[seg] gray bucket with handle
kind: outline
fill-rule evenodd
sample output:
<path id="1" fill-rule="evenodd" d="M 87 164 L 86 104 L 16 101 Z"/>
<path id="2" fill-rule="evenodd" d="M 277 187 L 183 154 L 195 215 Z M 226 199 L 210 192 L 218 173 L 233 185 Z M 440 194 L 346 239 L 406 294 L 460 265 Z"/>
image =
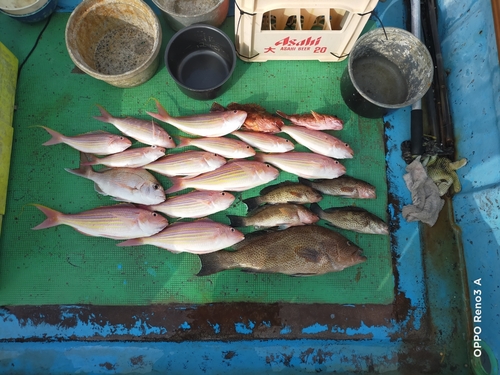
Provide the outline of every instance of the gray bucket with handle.
<path id="1" fill-rule="evenodd" d="M 349 55 L 348 64 L 343 73 L 340 84 L 343 100 L 352 111 L 361 116 L 369 118 L 376 118 L 384 116 L 394 110 L 411 105 L 423 97 L 430 87 L 432 83 L 434 67 L 431 55 L 423 43 L 411 33 L 400 28 L 386 27 L 385 29 L 379 28 L 368 32 L 360 37 L 354 45 Z"/>

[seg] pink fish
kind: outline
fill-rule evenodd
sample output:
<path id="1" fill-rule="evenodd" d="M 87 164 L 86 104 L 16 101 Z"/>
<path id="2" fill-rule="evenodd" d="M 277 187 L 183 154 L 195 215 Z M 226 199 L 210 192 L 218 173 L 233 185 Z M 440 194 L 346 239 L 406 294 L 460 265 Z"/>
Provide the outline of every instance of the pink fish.
<path id="1" fill-rule="evenodd" d="M 178 178 L 172 177 L 171 180 L 173 184 L 165 193 L 173 193 L 188 188 L 192 188 L 200 190 L 233 191 L 243 191 L 261 185 L 265 184 L 277 178 L 280 172 L 277 169 L 267 164 L 256 161 L 240 160 L 235 160 L 227 163 L 214 171 L 208 172 L 195 177 L 187 178 Z"/>
<path id="2" fill-rule="evenodd" d="M 75 214 L 65 214 L 44 206 L 37 204 L 33 205 L 41 210 L 47 217 L 47 219 L 32 229 L 36 230 L 48 228 L 60 225 L 67 225 L 86 235 L 98 237 L 102 237 L 121 240 L 134 238 L 147 237 L 158 233 L 168 225 L 168 220 L 159 214 L 128 204 L 120 204 L 112 206 L 101 207 Z"/>
<path id="3" fill-rule="evenodd" d="M 212 171 L 220 167 L 226 163 L 226 159 L 221 156 L 210 152 L 189 150 L 180 153 L 167 155 L 150 164 L 143 166 L 144 169 L 147 169 L 169 177 L 176 176 L 195 176 L 203 173 Z"/>
<path id="4" fill-rule="evenodd" d="M 87 133 L 75 136 L 65 136 L 56 131 L 44 126 L 39 126 L 45 130 L 53 137 L 48 141 L 42 144 L 45 146 L 65 143 L 71 147 L 82 152 L 98 155 L 108 155 L 124 151 L 131 146 L 132 142 L 123 136 L 117 135 L 102 131 Z"/>
<path id="5" fill-rule="evenodd" d="M 306 152 L 298 152 L 292 151 L 281 154 L 268 154 L 258 153 L 255 155 L 255 159 L 260 161 L 269 163 L 279 168 L 284 171 L 291 173 L 303 178 L 320 179 L 320 178 L 329 179 L 339 177 L 345 173 L 345 167 L 336 160 L 319 154 Z"/>
<path id="6" fill-rule="evenodd" d="M 334 158 L 340 159 L 353 158 L 353 152 L 348 144 L 333 136 L 323 131 L 310 129 L 298 126 L 282 126 L 281 131 L 289 135 L 299 143 L 316 153 Z"/>
<path id="7" fill-rule="evenodd" d="M 246 158 L 255 155 L 255 151 L 251 146 L 244 142 L 235 139 L 223 137 L 188 138 L 184 137 L 177 137 L 181 140 L 177 147 L 195 146 L 206 151 L 212 152 L 228 159 L 241 158 Z"/>
<path id="8" fill-rule="evenodd" d="M 170 251 L 174 253 L 187 252 L 197 254 L 205 254 L 227 248 L 243 240 L 244 236 L 241 232 L 229 226 L 206 219 L 198 219 L 200 220 L 189 222 L 178 222 L 170 226 L 161 232 L 151 237 L 141 238 L 126 241 L 118 244 L 120 246 L 153 245 Z"/>
<path id="9" fill-rule="evenodd" d="M 206 137 L 218 137 L 226 135 L 240 128 L 247 117 L 247 112 L 240 110 L 234 110 L 223 112 L 212 112 L 205 114 L 187 116 L 175 117 L 170 116 L 163 106 L 156 99 L 156 104 L 158 113 L 146 112 L 151 116 L 169 124 L 188 134 Z"/>
<path id="10" fill-rule="evenodd" d="M 235 131 L 231 133 L 245 142 L 250 145 L 258 149 L 263 152 L 274 153 L 281 153 L 290 151 L 294 149 L 294 144 L 289 140 L 272 134 L 260 132 L 248 131 Z"/>
<path id="11" fill-rule="evenodd" d="M 298 114 L 288 115 L 278 110 L 276 113 L 280 116 L 291 121 L 294 125 L 301 126 L 311 129 L 316 130 L 341 130 L 343 127 L 343 121 L 335 116 L 320 114 L 314 111 L 309 114 Z"/>
<path id="12" fill-rule="evenodd" d="M 140 204 L 158 204 L 166 200 L 165 193 L 163 188 L 154 176 L 146 170 L 133 168 L 113 168 L 100 170 L 99 172 L 94 171 L 91 166 L 82 165 L 86 160 L 85 154 L 81 153 L 80 160 L 80 167 L 77 169 L 69 169 L 65 168 L 66 171 L 93 181 L 96 191 L 101 194 L 111 196 L 116 200 Z"/>
<path id="13" fill-rule="evenodd" d="M 147 209 L 160 212 L 170 217 L 179 218 L 202 218 L 224 210 L 230 207 L 235 199 L 234 195 L 223 191 L 193 191 L 188 193 L 170 197 L 163 203 L 157 205 L 143 206 Z"/>
<path id="14" fill-rule="evenodd" d="M 165 155 L 165 148 L 157 146 L 152 146 L 148 147 L 144 147 L 131 149 L 115 154 L 101 158 L 90 157 L 91 161 L 82 163 L 82 165 L 104 165 L 110 167 L 120 167 L 137 168 L 153 162 L 161 157 Z"/>
<path id="15" fill-rule="evenodd" d="M 97 105 L 102 115 L 93 117 L 100 121 L 114 125 L 118 130 L 144 144 L 160 146 L 166 148 L 172 148 L 176 146 L 171 136 L 161 127 L 153 121 L 144 120 L 130 117 L 124 118 L 114 117 L 107 112 L 102 106 Z"/>

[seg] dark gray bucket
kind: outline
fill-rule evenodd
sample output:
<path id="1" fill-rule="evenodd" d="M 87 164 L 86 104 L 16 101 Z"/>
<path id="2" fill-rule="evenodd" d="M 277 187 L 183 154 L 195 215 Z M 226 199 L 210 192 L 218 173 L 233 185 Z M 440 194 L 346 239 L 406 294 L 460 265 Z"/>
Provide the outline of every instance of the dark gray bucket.
<path id="1" fill-rule="evenodd" d="M 350 53 L 348 62 L 341 79 L 341 92 L 343 99 L 351 110 L 361 116 L 369 118 L 376 118 L 381 117 L 396 109 L 411 105 L 423 97 L 431 85 L 433 77 L 433 63 L 430 53 L 422 42 L 412 34 L 400 28 L 386 27 L 387 39 L 383 29 L 379 28 L 366 33 L 357 40 Z"/>

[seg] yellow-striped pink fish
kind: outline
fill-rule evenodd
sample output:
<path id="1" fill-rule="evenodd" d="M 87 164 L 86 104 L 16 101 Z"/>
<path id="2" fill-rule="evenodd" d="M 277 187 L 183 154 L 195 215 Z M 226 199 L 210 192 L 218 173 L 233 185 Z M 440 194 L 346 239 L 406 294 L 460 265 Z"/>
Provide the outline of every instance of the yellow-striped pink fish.
<path id="1" fill-rule="evenodd" d="M 188 188 L 192 188 L 200 190 L 231 191 L 244 191 L 257 186 L 265 184 L 275 179 L 279 176 L 279 171 L 275 168 L 268 164 L 256 161 L 241 160 L 237 159 L 227 163 L 214 171 L 208 172 L 195 177 L 186 178 L 172 177 L 171 180 L 173 184 L 170 188 L 166 190 L 167 194 L 179 191 Z"/>
<path id="2" fill-rule="evenodd" d="M 326 156 L 320 155 L 315 153 L 290 151 L 282 154 L 268 154 L 258 153 L 255 155 L 255 159 L 260 161 L 269 163 L 279 168 L 284 171 L 294 174 L 300 177 L 314 179 L 329 179 L 339 177 L 345 173 L 345 167 L 336 160 Z"/>
<path id="3" fill-rule="evenodd" d="M 243 240 L 244 236 L 241 232 L 229 226 L 206 219 L 198 219 L 200 220 L 189 222 L 178 222 L 170 226 L 154 236 L 130 240 L 117 244 L 120 246 L 153 245 L 170 251 L 174 253 L 187 252 L 197 254 L 204 254 L 224 249 L 229 247 Z"/>
<path id="4" fill-rule="evenodd" d="M 198 191 L 196 190 L 185 194 L 170 197 L 164 202 L 157 205 L 143 206 L 147 209 L 160 212 L 170 217 L 179 218 L 202 218 L 224 210 L 230 207 L 236 197 L 228 192 L 220 191 Z"/>
<path id="5" fill-rule="evenodd" d="M 235 131 L 231 133 L 253 147 L 258 148 L 260 151 L 270 153 L 281 153 L 290 151 L 294 149 L 294 144 L 289 140 L 272 134 L 260 132 L 248 131 Z"/>
<path id="6" fill-rule="evenodd" d="M 295 114 L 289 115 L 282 112 L 278 110 L 276 113 L 280 116 L 291 121 L 295 125 L 304 127 L 315 130 L 339 130 L 343 129 L 343 121 L 335 116 L 323 114 L 320 114 L 312 110 L 311 113 L 299 114 Z"/>
<path id="7" fill-rule="evenodd" d="M 143 147 L 131 149 L 115 154 L 101 158 L 90 157 L 90 161 L 82 163 L 82 165 L 104 165 L 110 167 L 120 167 L 137 168 L 153 162 L 163 156 L 165 156 L 165 148 L 157 146 L 152 146 L 148 147 Z"/>
<path id="8" fill-rule="evenodd" d="M 176 176 L 194 176 L 217 169 L 226 163 L 226 159 L 219 155 L 210 152 L 189 150 L 180 153 L 167 155 L 150 164 L 141 167 L 169 177 Z"/>
<path id="9" fill-rule="evenodd" d="M 310 129 L 298 126 L 283 126 L 280 131 L 289 135 L 296 141 L 315 153 L 339 159 L 353 158 L 353 151 L 348 144 L 333 136 L 323 131 Z"/>
<path id="10" fill-rule="evenodd" d="M 171 148 L 175 147 L 175 143 L 170 135 L 161 127 L 153 121 L 144 120 L 130 117 L 124 118 L 114 117 L 101 106 L 97 105 L 102 115 L 93 117 L 100 121 L 114 125 L 119 130 L 124 134 L 129 136 L 144 144 L 160 146 L 166 148 Z"/>
<path id="11" fill-rule="evenodd" d="M 195 138 L 177 137 L 181 140 L 177 147 L 195 146 L 206 151 L 212 152 L 228 159 L 245 158 L 255 155 L 255 150 L 248 144 L 242 141 L 230 138 L 222 137 L 213 137 Z"/>
<path id="12" fill-rule="evenodd" d="M 56 131 L 44 126 L 39 126 L 45 130 L 53 137 L 42 145 L 46 146 L 57 144 L 64 143 L 77 150 L 83 152 L 98 155 L 108 155 L 124 151 L 131 146 L 132 142 L 123 136 L 117 135 L 102 131 L 87 133 L 75 136 L 66 136 Z"/>
<path id="13" fill-rule="evenodd" d="M 48 228 L 60 225 L 67 225 L 86 235 L 98 237 L 102 237 L 121 240 L 151 236 L 162 231 L 168 224 L 168 220 L 161 215 L 129 204 L 121 204 L 110 206 L 105 206 L 75 214 L 65 214 L 39 204 L 33 204 L 47 216 L 46 220 L 32 229 L 36 230 Z"/>
<path id="14" fill-rule="evenodd" d="M 188 134 L 207 137 L 218 137 L 226 135 L 240 128 L 248 115 L 245 111 L 237 110 L 233 110 L 222 112 L 212 112 L 204 114 L 176 117 L 170 116 L 163 106 L 156 99 L 156 104 L 158 113 L 146 112 L 151 116 L 159 120 L 167 123 Z"/>

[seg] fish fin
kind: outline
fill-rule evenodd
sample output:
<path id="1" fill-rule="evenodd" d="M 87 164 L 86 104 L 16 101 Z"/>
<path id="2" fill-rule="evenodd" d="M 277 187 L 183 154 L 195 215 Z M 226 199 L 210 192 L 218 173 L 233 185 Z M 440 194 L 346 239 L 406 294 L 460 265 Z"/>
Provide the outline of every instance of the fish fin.
<path id="1" fill-rule="evenodd" d="M 43 229 L 53 227 L 58 225 L 61 224 L 60 220 L 60 216 L 64 215 L 57 211 L 42 205 L 38 204 L 32 204 L 45 214 L 47 218 L 43 222 L 36 226 L 31 229 L 36 230 Z"/>
<path id="2" fill-rule="evenodd" d="M 318 216 L 320 216 L 323 210 L 322 209 L 317 203 L 311 203 L 309 207 L 309 209 L 310 211 Z"/>
<path id="3" fill-rule="evenodd" d="M 242 216 L 232 215 L 227 215 L 227 216 L 230 221 L 230 226 L 235 227 L 242 227 L 246 226 L 245 224 L 245 220 L 246 218 Z"/>
<path id="4" fill-rule="evenodd" d="M 316 275 L 316 273 L 295 273 L 297 274 L 292 274 L 289 276 L 295 277 L 299 277 L 312 276 Z"/>
<path id="5" fill-rule="evenodd" d="M 120 243 L 116 244 L 117 246 L 122 247 L 134 246 L 143 245 L 143 239 L 139 238 L 135 239 L 130 239 Z"/>
<path id="6" fill-rule="evenodd" d="M 220 104 L 214 101 L 210 109 L 210 112 L 223 112 L 227 110 Z"/>
<path id="7" fill-rule="evenodd" d="M 307 261 L 316 263 L 319 261 L 320 253 L 315 249 L 306 247 L 301 249 L 297 250 L 296 254 Z"/>
<path id="8" fill-rule="evenodd" d="M 312 110 L 310 111 L 315 120 L 319 121 L 322 120 L 322 116 L 316 112 Z"/>
<path id="9" fill-rule="evenodd" d="M 157 99 L 154 99 L 155 101 L 158 113 L 150 112 L 145 112 L 154 118 L 164 122 L 167 122 L 171 120 L 171 117 L 166 110 Z"/>
<path id="10" fill-rule="evenodd" d="M 170 177 L 171 183 L 172 181 L 172 186 L 166 190 L 165 189 L 165 194 L 169 194 L 180 191 L 184 189 L 184 179 L 180 177 Z"/>
<path id="11" fill-rule="evenodd" d="M 276 113 L 281 117 L 286 119 L 290 119 L 290 116 L 279 110 L 276 110 Z"/>
<path id="12" fill-rule="evenodd" d="M 248 211 L 254 210 L 256 208 L 260 205 L 260 197 L 258 196 L 256 197 L 254 197 L 246 199 L 242 201 L 245 205 L 246 204 Z"/>
<path id="13" fill-rule="evenodd" d="M 51 139 L 44 143 L 42 145 L 46 146 L 58 144 L 63 142 L 63 140 L 62 140 L 64 136 L 60 133 L 47 127 L 39 125 L 41 126 L 38 126 L 46 130 L 52 137 Z"/>
<path id="14" fill-rule="evenodd" d="M 98 104 L 96 104 L 101 114 L 101 116 L 93 116 L 95 119 L 106 123 L 110 123 L 113 119 L 113 116 L 108 112 L 107 112 L 105 108 Z"/>
<path id="15" fill-rule="evenodd" d="M 180 136 L 175 137 L 178 139 L 179 143 L 177 145 L 178 148 L 183 147 L 189 146 L 191 142 L 191 138 Z"/>
<path id="16" fill-rule="evenodd" d="M 198 255 L 200 259 L 201 263 L 201 267 L 200 271 L 195 276 L 205 276 L 213 274 L 221 271 L 225 269 L 223 264 L 221 262 L 221 257 L 218 253 L 220 252 L 211 252 L 213 253 L 201 254 Z"/>

